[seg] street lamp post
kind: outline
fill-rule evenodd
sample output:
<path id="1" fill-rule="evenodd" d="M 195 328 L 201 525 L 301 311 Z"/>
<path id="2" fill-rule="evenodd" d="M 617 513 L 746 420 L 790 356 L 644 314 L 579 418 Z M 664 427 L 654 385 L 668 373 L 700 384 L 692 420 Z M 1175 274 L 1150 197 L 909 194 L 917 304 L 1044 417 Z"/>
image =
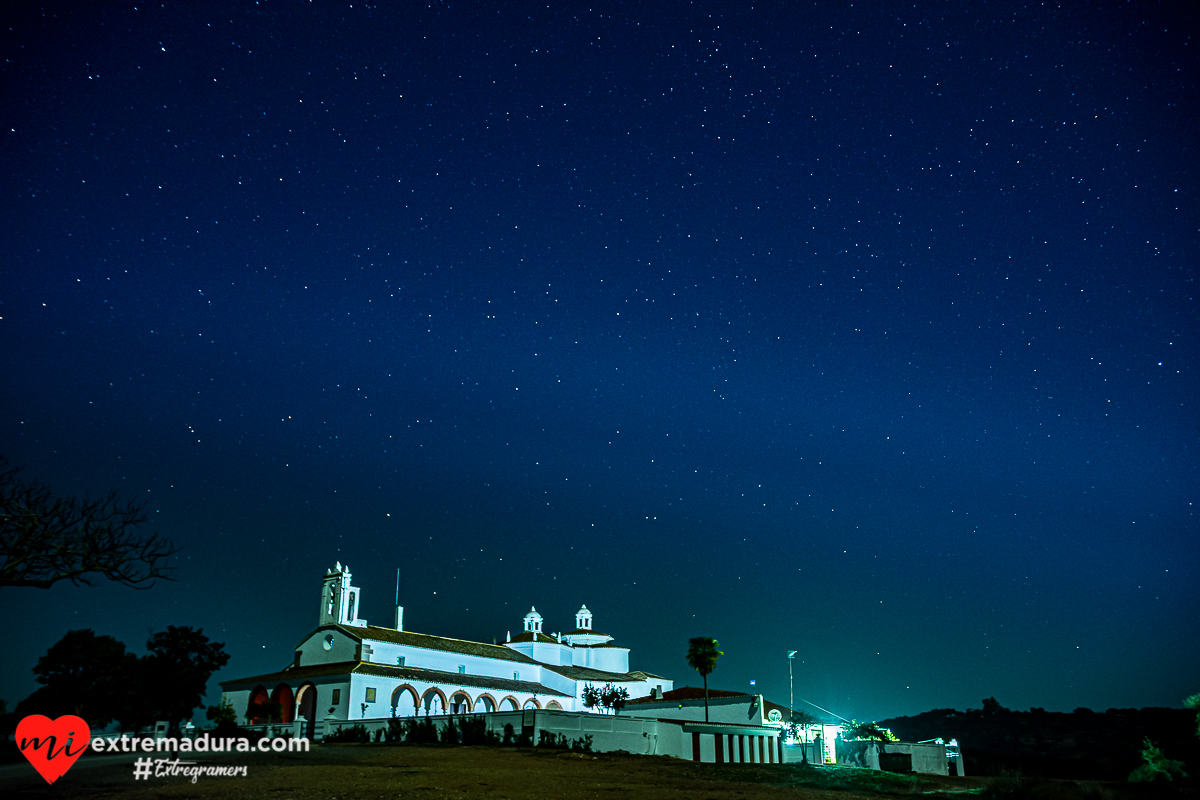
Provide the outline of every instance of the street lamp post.
<path id="1" fill-rule="evenodd" d="M 797 651 L 794 650 L 787 653 L 787 658 L 789 662 L 789 721 L 794 715 L 794 690 L 792 665 Z"/>

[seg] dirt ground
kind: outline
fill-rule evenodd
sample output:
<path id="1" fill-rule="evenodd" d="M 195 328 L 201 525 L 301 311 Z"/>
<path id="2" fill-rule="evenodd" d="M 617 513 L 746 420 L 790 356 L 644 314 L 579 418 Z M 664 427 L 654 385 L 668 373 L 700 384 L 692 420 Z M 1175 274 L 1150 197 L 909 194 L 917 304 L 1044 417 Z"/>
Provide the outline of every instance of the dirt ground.
<path id="1" fill-rule="evenodd" d="M 454 798 L 581 800 L 585 798 L 663 798 L 731 800 L 787 799 L 853 800 L 978 788 L 979 780 L 930 777 L 908 782 L 901 793 L 852 791 L 790 786 L 797 778 L 799 767 L 740 764 L 696 764 L 668 758 L 617 754 L 591 754 L 506 748 L 411 746 L 390 747 L 346 745 L 316 747 L 310 754 L 234 756 L 220 763 L 246 766 L 247 777 L 200 777 L 194 784 L 186 777 L 159 777 L 135 782 L 131 758 L 84 758 L 52 787 L 31 770 L 7 769 L 0 778 L 0 793 L 6 798 L 132 798 L 205 798 L 258 800 L 412 798 L 435 800 Z"/>

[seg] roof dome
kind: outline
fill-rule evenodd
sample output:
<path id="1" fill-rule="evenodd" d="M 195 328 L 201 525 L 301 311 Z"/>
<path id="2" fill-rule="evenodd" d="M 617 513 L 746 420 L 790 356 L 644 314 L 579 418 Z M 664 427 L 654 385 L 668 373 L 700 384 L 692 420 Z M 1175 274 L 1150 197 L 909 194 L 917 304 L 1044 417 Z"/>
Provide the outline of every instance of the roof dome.
<path id="1" fill-rule="evenodd" d="M 525 632 L 541 633 L 542 629 L 543 618 L 536 610 L 536 608 L 531 606 L 530 612 L 526 614 L 523 619 Z"/>

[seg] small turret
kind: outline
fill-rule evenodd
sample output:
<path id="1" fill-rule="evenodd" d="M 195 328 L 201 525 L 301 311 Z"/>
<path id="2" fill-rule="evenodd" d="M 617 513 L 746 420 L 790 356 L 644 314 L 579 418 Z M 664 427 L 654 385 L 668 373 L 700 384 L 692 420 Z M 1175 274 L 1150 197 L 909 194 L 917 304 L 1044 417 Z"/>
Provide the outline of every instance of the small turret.
<path id="1" fill-rule="evenodd" d="M 588 609 L 586 605 L 582 605 L 576 616 L 576 628 L 583 630 L 592 630 L 593 615 Z"/>
<path id="2" fill-rule="evenodd" d="M 531 610 L 523 619 L 525 632 L 537 634 L 542 632 L 543 617 L 536 611 L 536 608 L 531 606 Z"/>

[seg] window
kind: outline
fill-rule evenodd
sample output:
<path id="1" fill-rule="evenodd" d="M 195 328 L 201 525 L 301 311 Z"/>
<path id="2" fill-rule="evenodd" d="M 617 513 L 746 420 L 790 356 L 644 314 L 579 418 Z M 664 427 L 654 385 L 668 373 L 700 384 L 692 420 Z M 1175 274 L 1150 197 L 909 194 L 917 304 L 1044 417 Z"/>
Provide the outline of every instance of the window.
<path id="1" fill-rule="evenodd" d="M 340 702 L 340 689 L 334 689 L 332 695 L 332 702 L 336 707 Z"/>
<path id="2" fill-rule="evenodd" d="M 458 674 L 464 674 L 466 673 L 466 669 L 465 665 L 458 665 Z"/>
<path id="3" fill-rule="evenodd" d="M 519 680 L 519 674 L 518 672 L 514 672 L 513 675 L 513 679 L 515 680 Z"/>
<path id="4" fill-rule="evenodd" d="M 374 703 L 376 700 L 376 690 L 373 686 L 366 689 L 366 696 L 365 701 L 368 703 Z"/>
<path id="5" fill-rule="evenodd" d="M 397 666 L 401 667 L 405 666 L 405 658 L 404 656 L 400 656 L 398 657 L 397 658 Z"/>

